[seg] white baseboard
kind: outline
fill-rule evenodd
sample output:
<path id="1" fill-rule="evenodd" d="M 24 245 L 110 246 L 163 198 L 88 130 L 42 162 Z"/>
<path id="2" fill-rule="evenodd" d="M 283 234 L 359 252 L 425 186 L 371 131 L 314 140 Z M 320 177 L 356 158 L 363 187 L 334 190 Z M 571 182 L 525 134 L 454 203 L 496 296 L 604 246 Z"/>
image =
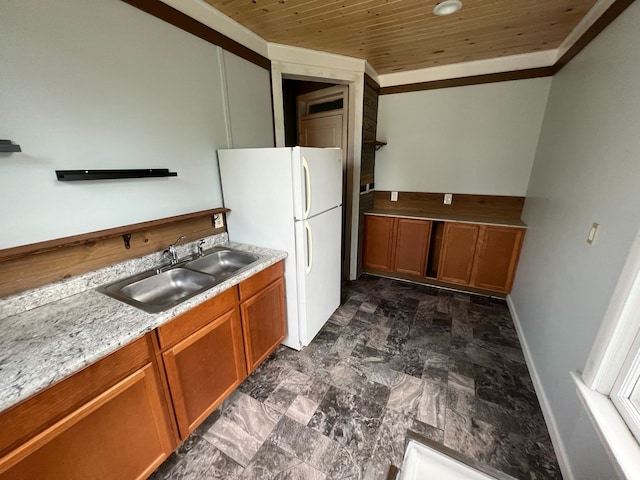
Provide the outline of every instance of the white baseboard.
<path id="1" fill-rule="evenodd" d="M 561 438 L 557 424 L 546 395 L 536 368 L 527 342 L 523 332 L 521 324 L 510 294 L 506 299 L 508 307 L 512 317 L 531 377 L 551 439 L 561 472 L 565 480 L 575 480 L 575 479 L 564 444 Z"/>

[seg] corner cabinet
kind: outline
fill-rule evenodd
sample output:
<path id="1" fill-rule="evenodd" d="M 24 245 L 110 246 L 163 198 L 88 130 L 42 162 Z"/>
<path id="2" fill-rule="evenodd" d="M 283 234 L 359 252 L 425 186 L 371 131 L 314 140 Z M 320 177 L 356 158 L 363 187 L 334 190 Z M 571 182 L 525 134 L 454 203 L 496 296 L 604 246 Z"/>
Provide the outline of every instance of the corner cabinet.
<path id="1" fill-rule="evenodd" d="M 166 404 L 153 360 L 152 344 L 148 335 L 63 381 L 5 411 L 0 417 L 3 427 L 0 437 L 0 450 L 4 455 L 0 461 L 0 480 L 113 478 L 132 479 L 145 479 L 165 460 L 175 447 Z"/>
<path id="2" fill-rule="evenodd" d="M 363 265 L 366 270 L 394 275 L 427 283 L 435 281 L 440 285 L 471 287 L 489 293 L 509 293 L 512 287 L 525 231 L 525 228 L 446 221 L 435 221 L 387 216 L 367 215 L 365 219 Z"/>

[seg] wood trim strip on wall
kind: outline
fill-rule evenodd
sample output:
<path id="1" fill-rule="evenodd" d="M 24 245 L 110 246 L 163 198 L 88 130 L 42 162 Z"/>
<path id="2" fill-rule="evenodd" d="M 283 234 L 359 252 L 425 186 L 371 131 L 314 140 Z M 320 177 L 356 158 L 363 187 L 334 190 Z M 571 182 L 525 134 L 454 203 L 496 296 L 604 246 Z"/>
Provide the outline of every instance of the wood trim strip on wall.
<path id="1" fill-rule="evenodd" d="M 411 92 L 454 87 L 493 83 L 515 80 L 527 79 L 552 76 L 555 71 L 552 65 L 547 67 L 543 67 L 520 70 L 479 75 L 449 79 L 410 84 L 385 87 L 380 88 L 380 95 Z"/>
<path id="2" fill-rule="evenodd" d="M 380 88 L 380 95 L 399 93 L 405 93 L 419 91 L 499 82 L 553 76 L 558 72 L 628 7 L 632 4 L 634 0 L 616 0 L 587 30 L 562 57 L 551 66 L 481 75 L 409 84 L 384 87 Z"/>
<path id="3" fill-rule="evenodd" d="M 595 38 L 629 6 L 633 3 L 634 0 L 616 0 L 589 28 L 565 53 L 554 65 L 554 74 L 559 71 L 573 58 Z"/>
<path id="4" fill-rule="evenodd" d="M 216 45 L 242 58 L 270 71 L 271 67 L 271 61 L 247 47 L 206 25 L 164 3 L 159 0 L 121 0 L 124 2 L 137 8 L 182 30 L 192 34 L 214 45 Z"/>
<path id="5" fill-rule="evenodd" d="M 206 210 L 144 222 L 72 236 L 66 237 L 30 244 L 0 250 L 0 262 L 20 258 L 25 256 L 73 246 L 85 244 L 89 245 L 101 240 L 151 229 L 161 226 L 195 218 L 222 213 L 227 213 L 231 210 L 227 208 L 216 208 L 214 209 Z"/>

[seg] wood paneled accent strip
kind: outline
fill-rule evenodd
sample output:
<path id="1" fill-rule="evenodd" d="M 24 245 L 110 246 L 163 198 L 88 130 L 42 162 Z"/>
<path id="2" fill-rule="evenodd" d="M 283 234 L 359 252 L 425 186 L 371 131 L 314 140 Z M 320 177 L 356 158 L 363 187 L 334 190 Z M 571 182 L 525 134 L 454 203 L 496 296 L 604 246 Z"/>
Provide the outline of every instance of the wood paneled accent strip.
<path id="1" fill-rule="evenodd" d="M 391 211 L 414 212 L 420 214 L 439 214 L 482 217 L 488 219 L 519 220 L 521 216 L 525 197 L 459 194 L 453 194 L 453 201 L 451 205 L 443 204 L 443 193 L 403 192 L 398 192 L 398 201 L 392 203 L 389 191 L 375 191 L 374 208 Z"/>
<path id="2" fill-rule="evenodd" d="M 121 0 L 124 2 L 133 6 L 182 30 L 192 34 L 210 43 L 221 47 L 228 51 L 265 69 L 270 70 L 271 66 L 270 60 L 206 25 L 164 3 L 159 0 Z"/>
<path id="3" fill-rule="evenodd" d="M 426 82 L 386 87 L 380 88 L 380 95 L 411 92 L 427 90 L 484 84 L 509 81 L 553 76 L 555 70 L 553 66 L 543 67 L 482 75 L 480 75 Z"/>
<path id="4" fill-rule="evenodd" d="M 228 209 L 214 209 L 188 214 L 65 238 L 7 249 L 0 251 L 0 297 L 16 293 L 101 268 L 133 258 L 163 250 L 181 235 L 186 235 L 187 242 L 226 231 L 226 228 L 215 229 L 212 225 L 211 218 L 212 214 L 228 212 Z M 122 234 L 131 234 L 129 249 L 125 248 Z"/>

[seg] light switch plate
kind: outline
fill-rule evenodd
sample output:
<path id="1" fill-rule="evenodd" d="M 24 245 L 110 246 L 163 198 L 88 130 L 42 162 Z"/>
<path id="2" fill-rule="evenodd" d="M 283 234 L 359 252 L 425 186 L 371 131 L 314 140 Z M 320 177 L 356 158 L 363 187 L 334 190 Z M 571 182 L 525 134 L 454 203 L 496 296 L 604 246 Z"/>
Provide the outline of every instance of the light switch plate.
<path id="1" fill-rule="evenodd" d="M 592 225 L 587 238 L 587 244 L 592 245 L 594 243 L 599 226 L 599 224 L 595 222 Z"/>
<path id="2" fill-rule="evenodd" d="M 452 203 L 452 194 L 444 194 L 444 204 L 451 205 Z"/>
<path id="3" fill-rule="evenodd" d="M 392 191 L 391 194 L 391 201 L 398 201 L 398 192 L 396 191 Z"/>
<path id="4" fill-rule="evenodd" d="M 220 228 L 224 227 L 224 218 L 223 214 L 215 214 L 214 217 L 214 228 Z"/>

